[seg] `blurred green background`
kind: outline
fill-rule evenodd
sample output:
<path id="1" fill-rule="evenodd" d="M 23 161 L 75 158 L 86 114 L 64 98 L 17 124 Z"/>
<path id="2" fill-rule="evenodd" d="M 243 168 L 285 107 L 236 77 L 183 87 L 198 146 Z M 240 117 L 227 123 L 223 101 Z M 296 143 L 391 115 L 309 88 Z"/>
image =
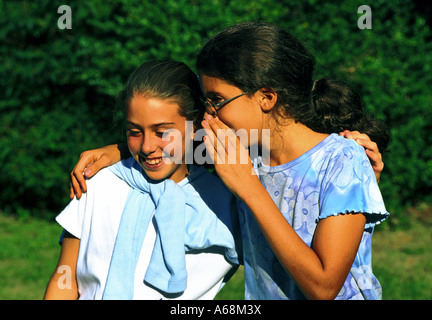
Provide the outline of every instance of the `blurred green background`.
<path id="1" fill-rule="evenodd" d="M 426 1 L 401 0 L 347 1 L 228 0 L 78 1 L 65 0 L 13 1 L 0 0 L 0 213 L 0 299 L 39 299 L 56 262 L 59 248 L 57 242 L 60 231 L 53 219 L 69 201 L 69 174 L 82 151 L 124 140 L 120 112 L 115 109 L 115 97 L 134 68 L 146 60 L 168 58 L 185 62 L 194 69 L 194 59 L 199 49 L 210 36 L 226 27 L 242 21 L 264 21 L 279 24 L 301 39 L 316 58 L 316 78 L 324 76 L 347 81 L 361 93 L 368 110 L 388 123 L 392 131 L 392 140 L 388 152 L 384 154 L 385 167 L 380 185 L 391 218 L 377 228 L 374 240 L 375 271 L 384 286 L 384 299 L 430 299 L 432 295 L 432 259 L 429 246 L 431 242 L 432 205 L 432 4 Z M 241 271 L 221 293 L 222 299 L 241 299 L 243 294 Z M 356 11 L 365 3 L 372 8 L 372 29 L 359 29 L 357 23 L 362 14 Z M 58 7 L 65 4 L 72 9 L 72 29 L 60 29 L 57 22 L 63 13 L 57 13 Z"/>

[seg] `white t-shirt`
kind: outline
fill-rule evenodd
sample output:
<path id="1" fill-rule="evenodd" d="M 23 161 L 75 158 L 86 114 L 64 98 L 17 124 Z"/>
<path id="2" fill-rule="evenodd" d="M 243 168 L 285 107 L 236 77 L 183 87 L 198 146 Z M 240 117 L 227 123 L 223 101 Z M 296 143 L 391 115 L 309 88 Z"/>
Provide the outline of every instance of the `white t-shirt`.
<path id="1" fill-rule="evenodd" d="M 75 199 L 57 216 L 56 220 L 63 228 L 76 237 L 80 239 L 80 245 L 76 273 L 79 295 L 79 299 L 101 299 L 103 294 L 119 225 L 122 214 L 130 188 L 126 183 L 115 175 L 108 169 L 104 169 L 87 181 L 87 191 L 79 200 Z M 153 223 L 149 223 L 135 273 L 134 294 L 134 299 L 181 299 L 185 300 L 200 299 L 213 299 L 223 285 L 224 277 L 235 267 L 226 260 L 222 250 L 220 253 L 210 250 L 203 251 L 198 253 L 186 253 L 187 289 L 179 296 L 168 296 L 149 286 L 143 281 L 153 250 L 156 235 Z"/>

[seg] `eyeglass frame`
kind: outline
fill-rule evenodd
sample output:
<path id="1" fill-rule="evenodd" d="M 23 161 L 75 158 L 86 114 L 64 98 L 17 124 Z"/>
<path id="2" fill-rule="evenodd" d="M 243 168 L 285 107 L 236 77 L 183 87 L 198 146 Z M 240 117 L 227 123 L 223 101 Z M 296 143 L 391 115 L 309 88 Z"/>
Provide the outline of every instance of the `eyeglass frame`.
<path id="1" fill-rule="evenodd" d="M 213 112 L 212 114 L 213 116 L 217 116 L 219 110 L 220 110 L 229 103 L 238 98 L 244 95 L 246 95 L 246 93 L 242 93 L 234 97 L 220 102 L 215 104 L 208 98 L 202 99 L 204 98 L 201 98 L 202 102 L 206 107 L 211 106 Z"/>
<path id="2" fill-rule="evenodd" d="M 207 107 L 209 104 L 213 110 L 212 114 L 213 116 L 217 116 L 219 110 L 221 109 L 230 102 L 242 96 L 247 94 L 248 93 L 243 93 L 227 100 L 225 100 L 216 104 L 213 103 L 209 98 L 201 97 L 200 99 L 201 101 L 207 109 Z M 197 80 L 199 84 L 201 91 L 202 93 L 203 91 L 203 89 L 201 85 L 200 78 L 201 77 L 197 76 Z"/>

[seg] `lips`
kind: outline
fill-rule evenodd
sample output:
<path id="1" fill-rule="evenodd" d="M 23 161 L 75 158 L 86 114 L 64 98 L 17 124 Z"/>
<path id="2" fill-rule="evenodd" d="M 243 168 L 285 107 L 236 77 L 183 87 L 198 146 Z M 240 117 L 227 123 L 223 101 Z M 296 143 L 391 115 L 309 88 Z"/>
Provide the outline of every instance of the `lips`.
<path id="1" fill-rule="evenodd" d="M 163 157 L 151 157 L 153 158 L 146 157 L 139 155 L 139 161 L 144 168 L 151 170 L 155 170 L 162 166 L 164 164 Z"/>
<path id="2" fill-rule="evenodd" d="M 153 165 L 160 164 L 158 163 L 162 162 L 163 159 L 161 158 L 151 158 L 153 159 L 147 158 L 143 158 L 143 160 L 148 164 Z"/>

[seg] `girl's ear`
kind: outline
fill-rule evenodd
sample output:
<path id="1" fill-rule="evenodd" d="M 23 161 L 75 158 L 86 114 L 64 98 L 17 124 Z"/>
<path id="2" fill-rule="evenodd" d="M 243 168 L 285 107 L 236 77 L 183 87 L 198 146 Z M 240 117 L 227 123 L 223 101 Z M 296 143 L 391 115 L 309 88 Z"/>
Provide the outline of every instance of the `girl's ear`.
<path id="1" fill-rule="evenodd" d="M 271 111 L 275 106 L 277 102 L 277 92 L 276 92 L 271 88 L 263 88 L 258 91 L 259 95 L 260 104 L 262 111 L 267 112 Z"/>

